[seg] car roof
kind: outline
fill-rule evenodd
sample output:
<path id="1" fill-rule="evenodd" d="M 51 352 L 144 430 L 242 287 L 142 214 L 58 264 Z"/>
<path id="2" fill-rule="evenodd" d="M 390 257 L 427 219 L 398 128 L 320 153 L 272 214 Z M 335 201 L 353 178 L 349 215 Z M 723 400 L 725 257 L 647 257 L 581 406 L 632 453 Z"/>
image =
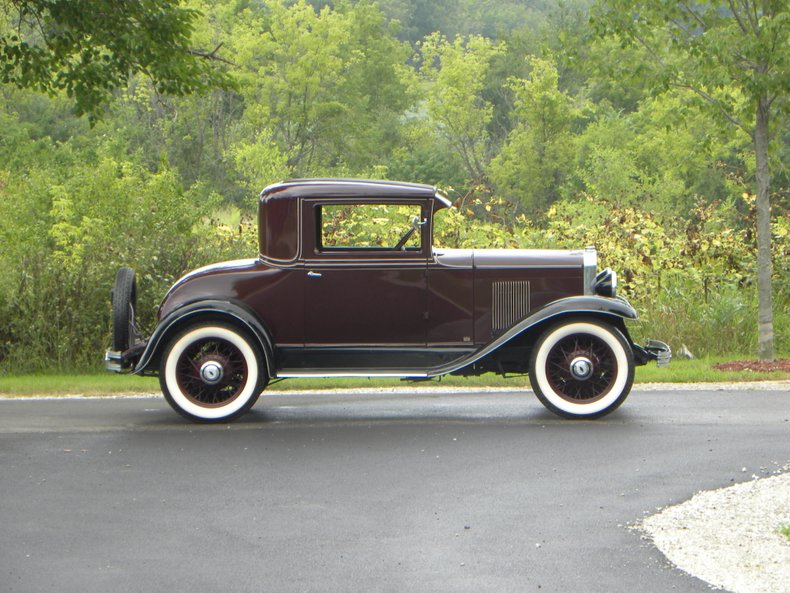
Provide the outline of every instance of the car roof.
<path id="1" fill-rule="evenodd" d="M 351 179 L 331 178 L 290 179 L 270 186 L 261 191 L 261 200 L 295 197 L 336 197 L 369 198 L 389 197 L 398 198 L 434 198 L 441 202 L 443 207 L 451 206 L 450 201 L 440 193 L 435 186 L 423 184 L 384 180 Z"/>

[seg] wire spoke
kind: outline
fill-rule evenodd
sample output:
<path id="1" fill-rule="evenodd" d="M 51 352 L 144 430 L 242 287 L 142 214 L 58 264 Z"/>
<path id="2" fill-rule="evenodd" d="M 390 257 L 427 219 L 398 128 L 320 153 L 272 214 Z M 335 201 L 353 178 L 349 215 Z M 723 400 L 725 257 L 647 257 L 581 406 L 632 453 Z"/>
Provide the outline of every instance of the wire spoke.
<path id="1" fill-rule="evenodd" d="M 562 397 L 571 401 L 591 403 L 603 397 L 612 387 L 616 373 L 616 361 L 612 350 L 601 338 L 588 334 L 572 334 L 559 341 L 549 352 L 546 362 L 546 374 L 552 388 Z M 574 360 L 581 357 L 591 362 L 593 372 L 588 377 L 582 378 L 575 376 L 571 369 Z"/>
<path id="2" fill-rule="evenodd" d="M 247 377 L 247 367 L 243 354 L 234 344 L 219 338 L 206 338 L 196 342 L 185 349 L 176 363 L 177 380 L 182 392 L 188 399 L 201 406 L 207 407 L 225 405 L 237 397 L 245 388 Z M 214 363 L 223 370 L 223 378 L 218 383 L 212 384 L 203 378 L 201 371 L 206 363 Z"/>

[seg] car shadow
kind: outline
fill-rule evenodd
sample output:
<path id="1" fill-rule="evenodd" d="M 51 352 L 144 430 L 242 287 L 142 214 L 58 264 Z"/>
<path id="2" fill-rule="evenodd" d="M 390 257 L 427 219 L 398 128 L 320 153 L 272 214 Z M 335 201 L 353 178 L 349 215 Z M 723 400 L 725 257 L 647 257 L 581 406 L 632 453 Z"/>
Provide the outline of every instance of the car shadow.
<path id="1" fill-rule="evenodd" d="M 530 391 L 515 392 L 475 393 L 387 393 L 373 392 L 363 393 L 313 394 L 263 395 L 249 413 L 229 423 L 194 424 L 184 420 L 183 425 L 203 427 L 217 426 L 237 429 L 297 425 L 309 425 L 415 424 L 467 423 L 472 424 L 527 424 L 538 425 L 557 424 L 574 425 L 594 423 L 626 422 L 629 416 L 618 410 L 604 419 L 584 421 L 562 419 L 545 409 Z M 160 419 L 170 425 L 181 423 L 181 418 Z"/>

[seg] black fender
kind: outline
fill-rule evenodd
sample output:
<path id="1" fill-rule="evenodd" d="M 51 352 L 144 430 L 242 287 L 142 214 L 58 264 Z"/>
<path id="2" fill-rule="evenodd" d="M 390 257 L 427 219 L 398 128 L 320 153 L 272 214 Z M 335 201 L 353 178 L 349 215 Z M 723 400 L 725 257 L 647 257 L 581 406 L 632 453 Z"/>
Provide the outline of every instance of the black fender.
<path id="1" fill-rule="evenodd" d="M 197 322 L 201 320 L 227 321 L 244 329 L 256 339 L 264 357 L 269 377 L 273 377 L 275 372 L 274 355 L 274 347 L 268 331 L 255 314 L 243 306 L 229 301 L 211 300 L 204 300 L 188 304 L 173 311 L 160 321 L 148 341 L 144 350 L 133 372 L 135 374 L 155 374 L 159 370 L 150 368 L 158 359 L 172 335 L 190 322 Z"/>
<path id="2" fill-rule="evenodd" d="M 638 318 L 636 310 L 623 297 L 607 297 L 591 295 L 575 296 L 556 300 L 533 312 L 509 329 L 506 333 L 513 331 L 517 334 L 549 319 L 560 315 L 571 314 L 603 314 L 621 318 L 634 320 Z"/>
<path id="3" fill-rule="evenodd" d="M 605 297 L 593 295 L 567 297 L 556 300 L 533 312 L 477 351 L 462 359 L 430 370 L 427 376 L 434 377 L 454 372 L 478 361 L 490 354 L 514 338 L 542 324 L 560 316 L 575 315 L 591 315 L 609 317 L 619 321 L 618 325 L 625 329 L 622 319 L 637 319 L 638 315 L 635 309 L 624 299 L 620 297 Z M 626 330 L 625 334 L 627 341 L 632 342 Z"/>

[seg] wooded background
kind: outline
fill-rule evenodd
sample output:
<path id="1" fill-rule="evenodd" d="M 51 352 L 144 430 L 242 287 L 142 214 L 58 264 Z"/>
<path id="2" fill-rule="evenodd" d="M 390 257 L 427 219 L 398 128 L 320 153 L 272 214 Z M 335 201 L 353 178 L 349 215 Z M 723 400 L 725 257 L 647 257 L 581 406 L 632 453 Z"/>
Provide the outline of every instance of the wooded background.
<path id="1" fill-rule="evenodd" d="M 758 210 L 771 204 L 767 269 L 775 355 L 790 352 L 787 91 L 788 15 L 783 2 L 708 3 L 565 0 L 397 0 L 326 2 L 267 0 L 114 3 L 108 0 L 50 2 L 1 0 L 0 17 L 0 372 L 96 369 L 110 340 L 109 295 L 116 269 L 125 264 L 137 270 L 143 328 L 151 331 L 155 306 L 173 281 L 195 266 L 257 254 L 255 210 L 261 188 L 286 178 L 327 176 L 384 178 L 437 184 L 458 207 L 439 215 L 437 239 L 445 247 L 598 248 L 601 264 L 618 270 L 623 290 L 643 316 L 634 333 L 668 341 L 675 350 L 685 343 L 695 354 L 765 354 L 765 342 L 758 343 Z"/>

